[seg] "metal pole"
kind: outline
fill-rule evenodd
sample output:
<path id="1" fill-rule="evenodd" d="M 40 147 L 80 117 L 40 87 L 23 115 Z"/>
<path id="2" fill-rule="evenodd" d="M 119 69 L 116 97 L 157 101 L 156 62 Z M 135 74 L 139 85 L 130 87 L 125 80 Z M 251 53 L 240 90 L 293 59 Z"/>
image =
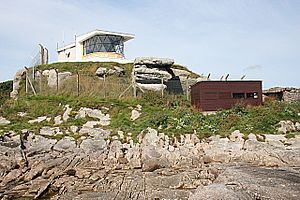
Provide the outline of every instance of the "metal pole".
<path id="1" fill-rule="evenodd" d="M 59 85 L 59 79 L 58 81 L 59 78 L 57 69 L 55 69 L 56 75 L 56 90 L 58 93 Z"/>
<path id="2" fill-rule="evenodd" d="M 39 71 L 40 75 L 39 80 L 39 87 L 40 91 L 39 91 L 41 96 L 42 92 L 42 71 Z"/>
<path id="3" fill-rule="evenodd" d="M 45 48 L 46 53 L 46 57 L 45 64 L 48 64 L 49 59 L 49 55 L 48 50 L 49 49 Z"/>
<path id="4" fill-rule="evenodd" d="M 26 71 L 25 74 L 25 93 L 28 94 L 28 71 L 26 67 L 24 67 Z"/>
<path id="5" fill-rule="evenodd" d="M 187 100 L 189 100 L 189 89 L 188 78 L 189 78 L 187 75 L 186 84 L 186 90 Z"/>
<path id="6" fill-rule="evenodd" d="M 106 75 L 104 73 L 103 85 L 104 83 L 104 98 L 106 98 Z"/>
<path id="7" fill-rule="evenodd" d="M 161 84 L 162 84 L 161 88 L 162 86 L 161 93 L 162 99 L 164 96 L 164 86 L 163 88 L 164 82 L 162 81 L 164 81 L 162 77 L 161 80 Z"/>
<path id="8" fill-rule="evenodd" d="M 132 78 L 132 82 L 133 88 L 134 98 L 138 97 L 137 96 L 136 80 L 136 76 L 135 73 L 133 73 Z"/>
<path id="9" fill-rule="evenodd" d="M 77 70 L 77 96 L 81 95 L 80 94 L 80 80 L 79 73 Z"/>

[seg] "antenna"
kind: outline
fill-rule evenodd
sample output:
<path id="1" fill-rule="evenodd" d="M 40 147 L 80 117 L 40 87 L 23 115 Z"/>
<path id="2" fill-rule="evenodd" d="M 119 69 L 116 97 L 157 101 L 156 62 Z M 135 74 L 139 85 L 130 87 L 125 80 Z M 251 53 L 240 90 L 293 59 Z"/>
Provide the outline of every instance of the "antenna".
<path id="1" fill-rule="evenodd" d="M 211 74 L 209 73 L 207 77 L 207 79 L 209 79 Z"/>
<path id="2" fill-rule="evenodd" d="M 224 76 L 223 74 L 220 79 L 222 82 L 222 80 Z"/>
<path id="3" fill-rule="evenodd" d="M 242 81 L 246 76 L 245 73 L 241 78 Z"/>
<path id="4" fill-rule="evenodd" d="M 225 78 L 225 80 L 226 82 L 229 76 L 229 74 L 227 74 Z"/>

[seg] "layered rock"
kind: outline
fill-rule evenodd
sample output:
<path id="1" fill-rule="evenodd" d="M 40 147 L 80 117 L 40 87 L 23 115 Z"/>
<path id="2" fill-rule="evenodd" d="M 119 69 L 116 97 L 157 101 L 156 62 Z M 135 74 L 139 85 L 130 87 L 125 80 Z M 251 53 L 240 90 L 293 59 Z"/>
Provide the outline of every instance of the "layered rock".
<path id="1" fill-rule="evenodd" d="M 266 197 L 270 199 L 299 199 L 299 169 L 291 167 L 300 165 L 300 136 L 288 139 L 281 135 L 264 135 L 265 141 L 260 143 L 252 133 L 246 141 L 243 134 L 238 131 L 233 132 L 228 139 L 214 136 L 202 141 L 194 134 L 183 135 L 178 138 L 172 138 L 151 128 L 143 131 L 137 138 L 137 142 L 133 142 L 130 134 L 118 133 L 119 137 L 123 136 L 124 143 L 112 138 L 110 132 L 99 128 L 69 127 L 75 132 L 79 132 L 80 138 L 76 140 L 68 136 L 58 140 L 41 133 L 37 135 L 24 130 L 20 138 L 16 133 L 5 133 L 0 142 L 0 156 L 1 162 L 0 169 L 0 197 L 5 199 L 28 198 L 77 199 L 142 199 L 146 198 L 157 199 L 224 199 L 249 199 Z M 285 185 L 283 191 L 281 185 Z"/>
<path id="2" fill-rule="evenodd" d="M 187 86 L 186 82 L 187 80 L 189 85 L 196 83 L 198 80 L 195 78 L 190 78 L 191 72 L 181 69 L 175 69 L 173 65 L 175 60 L 167 58 L 143 57 L 135 58 L 133 72 L 136 78 L 136 82 L 138 83 L 138 87 L 144 90 L 159 91 L 166 90 L 172 93 L 183 93 L 184 91 L 183 86 Z M 207 77 L 202 77 L 205 78 Z"/>

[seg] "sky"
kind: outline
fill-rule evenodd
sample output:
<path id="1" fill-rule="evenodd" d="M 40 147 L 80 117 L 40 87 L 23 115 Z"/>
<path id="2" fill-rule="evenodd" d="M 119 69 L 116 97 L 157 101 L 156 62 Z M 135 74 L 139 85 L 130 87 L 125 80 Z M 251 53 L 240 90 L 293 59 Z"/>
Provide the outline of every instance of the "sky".
<path id="1" fill-rule="evenodd" d="M 78 35 L 97 29 L 135 34 L 135 39 L 125 43 L 125 56 L 130 59 L 141 56 L 152 56 L 173 58 L 176 63 L 184 65 L 196 73 L 206 75 L 211 74 L 210 78 L 218 80 L 223 75 L 230 74 L 229 79 L 238 79 L 245 73 L 247 79 L 254 79 L 263 80 L 263 87 L 268 88 L 278 86 L 289 86 L 300 87 L 300 0 L 294 0 L 172 0 L 53 0 L 0 0 L 0 82 L 13 78 L 16 71 L 24 66 L 30 65 L 33 55 L 38 49 L 37 45 L 41 43 L 49 49 L 51 62 L 57 61 L 56 48 L 58 42 L 60 46 L 74 41 L 74 36 Z"/>

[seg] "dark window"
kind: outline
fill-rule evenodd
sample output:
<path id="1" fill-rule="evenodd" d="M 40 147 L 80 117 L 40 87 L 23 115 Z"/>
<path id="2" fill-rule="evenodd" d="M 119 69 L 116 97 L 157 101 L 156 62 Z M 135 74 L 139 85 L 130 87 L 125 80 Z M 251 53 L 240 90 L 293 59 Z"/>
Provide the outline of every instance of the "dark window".
<path id="1" fill-rule="evenodd" d="M 252 92 L 254 93 L 247 93 L 246 96 L 247 98 L 251 98 L 256 99 L 258 98 L 258 93 L 256 92 Z"/>
<path id="2" fill-rule="evenodd" d="M 108 35 L 98 35 L 94 36 L 85 41 L 84 42 L 83 46 L 84 50 L 84 55 L 85 55 L 96 52 L 114 52 L 118 53 L 123 54 L 124 48 L 124 40 L 122 36 Z"/>
<path id="3" fill-rule="evenodd" d="M 243 93 L 233 93 L 233 95 L 232 95 L 234 99 L 241 99 L 245 98 L 245 94 Z"/>

